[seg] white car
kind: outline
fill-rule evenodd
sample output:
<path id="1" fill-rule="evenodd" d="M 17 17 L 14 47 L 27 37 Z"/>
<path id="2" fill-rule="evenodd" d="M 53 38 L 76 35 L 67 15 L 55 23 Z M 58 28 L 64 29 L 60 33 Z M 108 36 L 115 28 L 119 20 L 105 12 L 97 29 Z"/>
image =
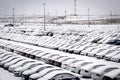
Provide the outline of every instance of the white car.
<path id="1" fill-rule="evenodd" d="M 48 59 L 48 64 L 54 65 L 54 61 L 58 58 L 60 57 L 60 55 L 56 55 L 54 56 L 53 56 Z"/>
<path id="2" fill-rule="evenodd" d="M 92 75 L 91 73 L 91 78 L 97 80 L 102 80 L 103 79 L 103 75 L 113 70 L 118 69 L 118 67 L 110 66 L 104 66 L 97 68 L 91 71 Z"/>
<path id="3" fill-rule="evenodd" d="M 87 48 L 83 50 L 82 50 L 80 54 L 82 55 L 86 55 L 90 52 L 92 52 L 90 51 L 96 48 L 93 47 L 89 47 Z"/>
<path id="4" fill-rule="evenodd" d="M 90 46 L 86 45 L 83 45 L 85 46 L 81 46 L 74 50 L 74 53 L 78 53 L 76 54 L 80 53 L 80 52 Z"/>
<path id="5" fill-rule="evenodd" d="M 51 53 L 41 52 L 43 53 L 41 53 L 37 55 L 36 54 L 36 59 L 39 60 L 41 60 L 41 57 L 47 55 Z"/>
<path id="6" fill-rule="evenodd" d="M 56 71 L 52 71 L 43 76 L 38 79 L 39 80 L 80 80 L 80 76 L 76 74 L 63 70 L 54 70 Z"/>
<path id="7" fill-rule="evenodd" d="M 8 69 L 8 67 L 14 64 L 15 64 L 20 61 L 25 60 L 25 58 L 23 57 L 19 58 L 17 58 L 5 64 L 4 63 L 4 68 Z"/>
<path id="8" fill-rule="evenodd" d="M 69 59 L 64 61 L 63 60 L 61 67 L 62 68 L 68 70 L 69 70 L 69 66 L 72 64 L 82 61 L 84 60 L 71 59 Z"/>
<path id="9" fill-rule="evenodd" d="M 57 60 L 63 57 L 68 57 L 66 56 L 57 55 L 55 56 L 50 58 L 49 61 L 50 64 L 58 66 L 57 65 L 60 67 L 61 66 L 61 63 L 60 66 L 59 65 L 59 64 L 56 64 L 60 62 L 57 62 Z"/>
<path id="10" fill-rule="evenodd" d="M 74 47 L 69 49 L 68 51 L 69 53 L 73 53 L 75 49 L 79 48 L 81 45 L 78 45 L 74 46 Z"/>
<path id="11" fill-rule="evenodd" d="M 32 53 L 33 52 L 36 50 L 30 49 L 28 51 L 24 50 L 25 54 L 26 52 L 26 57 L 30 57 L 30 56 Z"/>
<path id="12" fill-rule="evenodd" d="M 14 70 L 14 74 L 17 76 L 21 76 L 22 72 L 28 69 L 35 67 L 35 66 L 45 64 L 43 62 L 37 61 L 36 62 L 30 63 L 28 63 L 22 66 L 18 67 Z"/>
<path id="13" fill-rule="evenodd" d="M 111 58 L 111 60 L 116 62 L 120 62 L 120 54 L 118 54 L 114 56 Z"/>
<path id="14" fill-rule="evenodd" d="M 97 53 L 95 57 L 100 58 L 100 59 L 104 58 L 105 55 L 110 53 L 116 50 L 107 49 L 101 52 Z"/>
<path id="15" fill-rule="evenodd" d="M 91 72 L 92 70 L 102 66 L 105 66 L 105 64 L 95 63 L 91 64 L 89 64 L 82 67 L 81 68 L 80 74 L 85 77 L 91 77 Z"/>
<path id="16" fill-rule="evenodd" d="M 54 56 L 59 55 L 57 54 L 47 54 L 49 55 L 45 55 L 41 57 L 41 61 L 45 62 L 46 63 L 50 63 L 48 61 L 50 60 L 48 59 Z"/>
<path id="17" fill-rule="evenodd" d="M 0 58 L 2 58 L 8 55 L 13 55 L 10 53 L 4 53 L 0 55 Z"/>
<path id="18" fill-rule="evenodd" d="M 14 55 L 8 54 L 6 55 L 5 55 L 0 58 L 0 62 L 1 62 L 13 56 Z"/>
<path id="19" fill-rule="evenodd" d="M 79 73 L 80 75 L 81 67 L 89 64 L 92 64 L 94 62 L 84 61 L 80 61 L 72 64 L 71 63 L 68 70 L 74 72 L 75 73 Z"/>
<path id="20" fill-rule="evenodd" d="M 36 50 L 30 54 L 30 58 L 35 59 L 37 57 L 35 56 L 42 53 L 43 52 L 39 50 Z"/>
<path id="21" fill-rule="evenodd" d="M 93 57 L 98 53 L 104 50 L 105 49 L 99 48 L 97 48 L 95 49 L 90 52 L 88 52 L 88 56 Z"/>
<path id="22" fill-rule="evenodd" d="M 104 59 L 109 60 L 111 60 L 112 57 L 118 54 L 120 54 L 120 51 L 116 50 L 118 51 L 114 51 L 105 55 Z"/>
<path id="23" fill-rule="evenodd" d="M 60 67 L 62 67 L 62 63 L 65 61 L 72 59 L 76 59 L 75 58 L 64 56 L 62 56 L 58 58 L 53 62 L 55 62 L 54 65 Z"/>
<path id="24" fill-rule="evenodd" d="M 119 80 L 120 78 L 120 69 L 116 69 L 114 70 L 113 70 L 105 74 L 104 73 L 103 80 Z"/>
<path id="25" fill-rule="evenodd" d="M 22 57 L 20 56 L 12 56 L 10 57 L 5 60 L 0 62 L 0 65 L 3 66 L 5 65 L 3 64 L 10 62 L 15 59 Z"/>
<path id="26" fill-rule="evenodd" d="M 46 64 L 42 64 L 44 65 L 39 65 L 30 69 L 26 70 L 22 73 L 22 78 L 25 79 L 29 79 L 29 76 L 36 73 L 39 73 L 40 71 L 45 69 L 54 67 L 54 66 Z"/>
<path id="27" fill-rule="evenodd" d="M 28 60 L 24 60 L 17 63 L 13 65 L 9 66 L 9 71 L 12 72 L 14 71 L 14 69 L 26 64 L 29 63 L 36 62 L 34 60 L 26 59 Z"/>
<path id="28" fill-rule="evenodd" d="M 33 74 L 28 78 L 32 80 L 38 80 L 36 79 L 40 78 L 53 71 L 62 70 L 63 70 L 63 69 L 56 67 L 50 67 L 52 68 L 47 68 L 42 70 L 37 73 Z"/>

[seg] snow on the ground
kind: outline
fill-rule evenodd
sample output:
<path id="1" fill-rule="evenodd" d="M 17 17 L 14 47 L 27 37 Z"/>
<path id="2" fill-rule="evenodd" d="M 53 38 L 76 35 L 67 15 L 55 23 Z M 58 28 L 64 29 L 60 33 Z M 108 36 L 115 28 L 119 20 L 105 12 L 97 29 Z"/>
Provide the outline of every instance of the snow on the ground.
<path id="1" fill-rule="evenodd" d="M 9 72 L 10 71 L 5 70 L 2 68 L 0 68 L 0 80 L 21 80 L 21 78 L 19 77 L 15 77 L 14 74 Z"/>

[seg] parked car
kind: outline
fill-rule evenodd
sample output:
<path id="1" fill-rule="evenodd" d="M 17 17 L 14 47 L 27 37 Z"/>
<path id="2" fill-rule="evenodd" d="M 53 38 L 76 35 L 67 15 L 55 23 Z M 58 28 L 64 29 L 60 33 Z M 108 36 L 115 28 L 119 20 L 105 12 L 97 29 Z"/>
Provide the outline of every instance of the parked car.
<path id="1" fill-rule="evenodd" d="M 57 54 L 47 54 L 49 55 L 45 55 L 41 57 L 41 61 L 45 62 L 46 63 L 50 63 L 48 61 L 50 60 L 48 59 L 54 56 L 59 55 Z"/>
<path id="2" fill-rule="evenodd" d="M 116 69 L 114 70 L 113 70 L 105 74 L 104 73 L 103 80 L 119 80 L 120 78 L 120 69 Z"/>
<path id="3" fill-rule="evenodd" d="M 59 57 L 60 57 L 60 55 L 56 55 L 54 56 L 53 56 L 48 59 L 48 64 L 54 65 L 55 60 Z"/>
<path id="4" fill-rule="evenodd" d="M 26 80 L 28 80 L 30 75 L 37 73 L 41 72 L 40 71 L 45 69 L 54 67 L 54 66 L 46 64 L 42 64 L 44 65 L 37 65 L 36 67 L 26 70 L 22 73 L 22 78 Z"/>
<path id="5" fill-rule="evenodd" d="M 35 59 L 37 57 L 35 56 L 39 54 L 43 52 L 39 50 L 35 50 L 34 53 L 33 51 L 31 55 L 30 53 L 30 58 Z"/>
<path id="6" fill-rule="evenodd" d="M 13 56 L 14 55 L 8 54 L 5 55 L 0 58 L 0 62 L 1 62 Z"/>
<path id="7" fill-rule="evenodd" d="M 90 52 L 96 48 L 93 47 L 89 47 L 87 48 L 83 50 L 82 50 L 80 54 L 82 55 L 86 55 Z"/>
<path id="8" fill-rule="evenodd" d="M 116 50 L 107 49 L 101 52 L 97 53 L 95 57 L 100 58 L 100 59 L 104 58 L 104 56 L 110 53 L 115 51 Z"/>
<path id="9" fill-rule="evenodd" d="M 97 53 L 99 53 L 103 51 L 104 50 L 106 49 L 101 48 L 97 48 L 95 49 L 90 52 L 89 51 L 87 55 L 91 57 L 95 57 Z"/>
<path id="10" fill-rule="evenodd" d="M 37 80 L 37 79 L 42 77 L 53 71 L 63 70 L 61 68 L 55 67 L 50 67 L 52 68 L 47 68 L 42 70 L 37 73 L 33 74 L 29 77 L 31 80 Z"/>
<path id="11" fill-rule="evenodd" d="M 14 71 L 15 76 L 21 76 L 22 72 L 28 69 L 35 67 L 35 66 L 45 64 L 43 62 L 37 61 L 36 62 L 30 63 L 28 63 L 22 66 L 16 68 Z"/>
<path id="12" fill-rule="evenodd" d="M 70 65 L 68 70 L 69 70 L 75 73 L 79 73 L 80 75 L 81 67 L 89 64 L 92 64 L 94 62 L 86 61 L 80 61 L 75 63 L 74 63 Z"/>
<path id="13" fill-rule="evenodd" d="M 41 60 L 41 57 L 47 55 L 51 54 L 49 53 L 44 52 L 42 53 L 41 53 L 37 55 L 36 54 L 36 59 L 39 60 Z"/>
<path id="14" fill-rule="evenodd" d="M 53 65 L 60 67 L 62 67 L 62 63 L 65 61 L 72 59 L 76 59 L 74 58 L 65 56 L 61 56 L 63 57 L 60 57 L 55 60 L 55 64 Z"/>
<path id="15" fill-rule="evenodd" d="M 28 63 L 32 63 L 36 61 L 28 59 L 26 60 L 24 60 L 17 63 L 13 65 L 9 66 L 9 70 L 10 72 L 14 72 L 15 69 L 19 67 Z"/>
<path id="16" fill-rule="evenodd" d="M 80 79 L 79 75 L 66 71 L 62 70 L 54 70 L 56 71 L 52 71 L 38 79 L 39 80 L 54 80 L 58 79 L 63 80 L 80 80 Z"/>
<path id="17" fill-rule="evenodd" d="M 4 63 L 4 68 L 8 69 L 8 67 L 14 64 L 15 64 L 20 61 L 25 60 L 25 58 L 23 57 L 19 58 L 17 58 L 5 64 Z"/>
<path id="18" fill-rule="evenodd" d="M 118 54 L 114 56 L 111 58 L 111 60 L 116 62 L 120 62 L 120 54 Z"/>
<path id="19" fill-rule="evenodd" d="M 88 47 L 91 47 L 87 45 L 82 45 L 84 46 L 81 46 L 74 50 L 74 53 L 79 54 L 80 54 L 80 52 Z"/>
<path id="20" fill-rule="evenodd" d="M 85 77 L 91 77 L 91 71 L 99 67 L 104 66 L 105 66 L 105 64 L 95 63 L 91 64 L 89 64 L 82 67 L 81 68 L 80 74 Z"/>
<path id="21" fill-rule="evenodd" d="M 109 60 L 111 60 L 112 57 L 118 54 L 120 54 L 120 51 L 116 50 L 118 51 L 114 51 L 105 55 L 104 58 L 104 59 Z"/>
<path id="22" fill-rule="evenodd" d="M 73 59 L 70 59 L 63 61 L 61 67 L 62 68 L 68 70 L 70 65 L 78 62 L 83 61 L 84 60 Z"/>
<path id="23" fill-rule="evenodd" d="M 20 58 L 20 56 L 12 56 L 10 57 L 5 60 L 0 62 L 0 66 L 4 66 L 4 64 L 10 62 L 15 59 Z"/>
<path id="24" fill-rule="evenodd" d="M 30 57 L 30 55 L 36 50 L 31 49 L 27 51 L 23 51 L 26 52 L 26 57 Z"/>
<path id="25" fill-rule="evenodd" d="M 92 75 L 91 73 L 91 78 L 97 80 L 102 80 L 103 79 L 103 75 L 113 70 L 118 69 L 118 67 L 110 66 L 104 66 L 97 68 L 91 71 Z"/>

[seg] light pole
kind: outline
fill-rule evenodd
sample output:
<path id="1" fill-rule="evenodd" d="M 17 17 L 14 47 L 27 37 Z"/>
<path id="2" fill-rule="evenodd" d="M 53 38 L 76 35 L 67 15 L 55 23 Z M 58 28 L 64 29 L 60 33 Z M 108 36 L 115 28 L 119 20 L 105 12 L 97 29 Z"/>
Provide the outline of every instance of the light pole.
<path id="1" fill-rule="evenodd" d="M 55 18 L 56 16 L 56 21 L 55 22 L 57 26 L 57 11 L 55 11 L 55 16 L 56 14 Z"/>
<path id="2" fill-rule="evenodd" d="M 113 21 L 112 17 L 113 15 L 111 10 L 110 14 L 111 18 L 110 22 L 111 20 L 111 24 L 112 26 Z"/>
<path id="3" fill-rule="evenodd" d="M 66 9 L 64 12 L 65 12 L 65 22 L 66 24 L 67 13 Z"/>
<path id="4" fill-rule="evenodd" d="M 90 9 L 88 7 L 88 27 L 90 27 Z"/>
<path id="5" fill-rule="evenodd" d="M 14 26 L 15 22 L 14 19 L 15 21 L 14 16 L 14 8 L 12 9 L 13 11 L 13 28 Z"/>
<path id="6" fill-rule="evenodd" d="M 46 31 L 46 21 L 45 16 L 46 18 L 45 11 L 45 7 L 46 3 L 43 3 L 44 13 L 44 31 Z"/>
<path id="7" fill-rule="evenodd" d="M 76 10 L 77 12 L 76 5 L 76 0 L 74 0 L 74 15 L 76 15 Z"/>

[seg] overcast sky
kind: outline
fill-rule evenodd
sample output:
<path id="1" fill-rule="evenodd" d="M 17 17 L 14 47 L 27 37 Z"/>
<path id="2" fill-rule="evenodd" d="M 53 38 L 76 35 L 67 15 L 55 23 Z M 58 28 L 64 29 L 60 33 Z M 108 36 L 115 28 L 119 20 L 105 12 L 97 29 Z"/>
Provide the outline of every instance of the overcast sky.
<path id="1" fill-rule="evenodd" d="M 38 14 L 42 15 L 43 13 L 43 4 L 44 0 L 0 0 L 0 15 L 11 15 L 12 13 L 12 8 L 15 8 L 15 14 L 19 15 L 21 14 L 25 14 L 30 15 L 34 13 L 34 14 Z M 120 14 L 120 0 L 77 0 L 77 13 L 80 14 L 87 14 L 87 11 L 89 7 L 90 9 L 90 14 L 96 15 L 103 14 L 110 14 L 110 10 L 111 12 L 112 10 L 113 14 Z M 66 9 L 67 13 L 68 14 L 73 13 L 74 7 L 74 0 L 45 0 L 46 4 L 46 11 L 48 14 L 48 11 L 50 15 L 55 15 L 57 10 L 57 15 L 64 15 L 64 12 Z"/>

